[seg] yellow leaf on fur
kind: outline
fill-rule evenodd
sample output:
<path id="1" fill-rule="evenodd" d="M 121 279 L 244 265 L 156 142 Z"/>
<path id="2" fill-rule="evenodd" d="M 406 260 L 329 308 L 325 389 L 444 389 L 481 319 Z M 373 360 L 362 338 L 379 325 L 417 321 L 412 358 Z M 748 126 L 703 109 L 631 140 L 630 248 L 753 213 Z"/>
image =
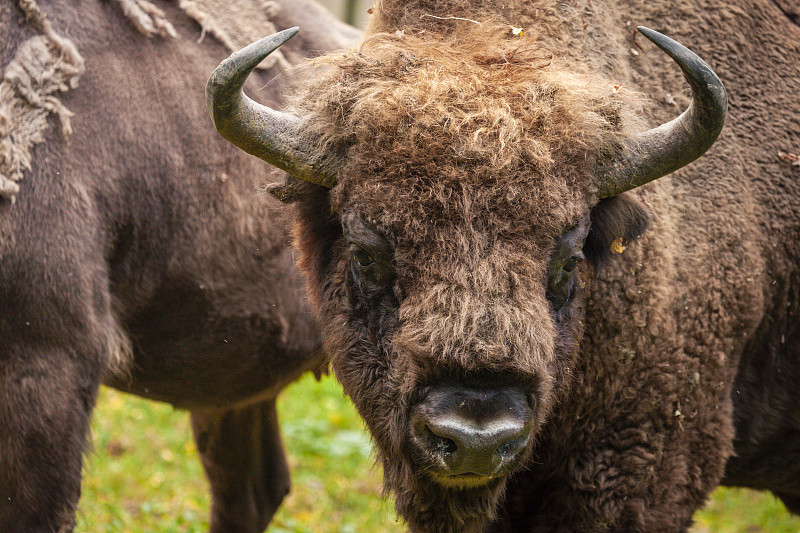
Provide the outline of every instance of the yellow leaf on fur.
<path id="1" fill-rule="evenodd" d="M 610 248 L 611 252 L 614 253 L 619 254 L 623 253 L 626 248 L 627 240 L 621 237 L 616 239 L 611 243 Z"/>

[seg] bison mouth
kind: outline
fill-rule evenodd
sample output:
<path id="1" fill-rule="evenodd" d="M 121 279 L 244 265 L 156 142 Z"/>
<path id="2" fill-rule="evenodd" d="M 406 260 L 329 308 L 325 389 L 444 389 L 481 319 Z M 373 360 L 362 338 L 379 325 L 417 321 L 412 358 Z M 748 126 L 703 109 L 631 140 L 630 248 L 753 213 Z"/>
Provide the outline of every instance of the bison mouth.
<path id="1" fill-rule="evenodd" d="M 459 489 L 469 489 L 482 487 L 503 477 L 507 472 L 505 471 L 499 474 L 487 476 L 473 473 L 469 473 L 450 475 L 441 475 L 434 473 L 429 473 L 432 480 L 438 484 L 446 488 Z"/>
<path id="2" fill-rule="evenodd" d="M 532 439 L 533 413 L 523 392 L 515 388 L 480 389 L 449 385 L 434 388 L 412 409 L 410 439 L 417 461 L 429 477 L 438 484 L 448 488 L 478 488 L 506 475 L 519 465 Z"/>

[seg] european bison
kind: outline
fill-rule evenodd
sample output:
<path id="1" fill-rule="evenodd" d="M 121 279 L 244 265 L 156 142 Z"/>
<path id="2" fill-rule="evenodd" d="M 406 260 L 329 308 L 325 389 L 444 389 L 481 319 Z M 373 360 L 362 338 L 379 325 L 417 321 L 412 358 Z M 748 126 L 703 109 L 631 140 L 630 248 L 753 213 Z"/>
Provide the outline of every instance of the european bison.
<path id="1" fill-rule="evenodd" d="M 278 34 L 233 56 L 210 78 L 206 93 L 217 127 L 229 140 L 292 174 L 274 193 L 295 207 L 294 237 L 313 305 L 323 324 L 325 346 L 336 374 L 370 428 L 398 511 L 417 532 L 685 532 L 693 514 L 719 482 L 773 490 L 794 512 L 800 512 L 800 338 L 797 319 L 800 285 L 800 169 L 777 156 L 800 148 L 800 36 L 796 6 L 784 0 L 673 1 L 439 0 L 382 0 L 374 6 L 369 29 L 359 49 L 318 59 L 319 78 L 298 94 L 293 114 L 278 113 L 238 96 L 248 70 L 293 33 Z M 642 23 L 689 44 L 716 69 L 732 96 L 729 120 L 710 156 L 657 181 L 701 155 L 715 141 L 726 115 L 726 92 L 710 68 L 681 45 L 651 30 L 642 29 L 674 62 L 633 31 Z M 633 88 L 654 98 L 644 104 Z"/>
<path id="2" fill-rule="evenodd" d="M 195 437 L 213 492 L 211 531 L 262 532 L 290 485 L 277 424 L 274 399 L 281 389 L 303 372 L 323 365 L 318 328 L 310 315 L 279 203 L 257 190 L 274 169 L 244 154 L 232 153 L 226 142 L 214 134 L 200 91 L 209 72 L 230 50 L 205 31 L 172 1 L 158 7 L 144 0 L 70 2 L 21 0 L 0 5 L 0 66 L 4 75 L 0 83 L 0 532 L 67 532 L 73 529 L 90 414 L 101 382 L 190 410 Z M 282 64 L 296 63 L 321 50 L 345 47 L 359 35 L 309 0 L 269 3 L 272 24 L 303 22 L 321 30 L 285 49 Z M 260 96 L 276 104 L 294 77 L 287 75 L 274 78 Z M 278 64 L 250 85 L 254 92 L 283 69 Z M 269 22 L 263 13 L 247 23 Z M 59 116 L 64 128 L 47 127 Z M 134 22 L 153 36 L 149 39 L 134 27 Z"/>

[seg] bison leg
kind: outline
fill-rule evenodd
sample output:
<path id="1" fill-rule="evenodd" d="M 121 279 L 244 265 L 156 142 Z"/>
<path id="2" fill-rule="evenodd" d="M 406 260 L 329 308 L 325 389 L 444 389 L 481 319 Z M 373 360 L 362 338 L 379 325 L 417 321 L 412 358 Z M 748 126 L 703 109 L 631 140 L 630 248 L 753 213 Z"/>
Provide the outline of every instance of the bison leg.
<path id="1" fill-rule="evenodd" d="M 225 410 L 196 410 L 191 413 L 192 428 L 204 468 L 211 485 L 212 502 L 210 533 L 260 533 L 265 530 L 275 512 L 290 488 L 290 475 L 280 436 L 275 400 L 241 408 Z"/>
<path id="2" fill-rule="evenodd" d="M 80 494 L 82 460 L 91 412 L 96 400 L 102 366 L 86 364 L 89 357 L 77 350 L 61 349 L 50 346 L 38 346 L 33 350 L 30 343 L 23 346 L 11 343 L 5 345 L 0 334 L 0 456 L 0 531 L 7 533 L 68 533 L 74 529 L 74 515 Z"/>

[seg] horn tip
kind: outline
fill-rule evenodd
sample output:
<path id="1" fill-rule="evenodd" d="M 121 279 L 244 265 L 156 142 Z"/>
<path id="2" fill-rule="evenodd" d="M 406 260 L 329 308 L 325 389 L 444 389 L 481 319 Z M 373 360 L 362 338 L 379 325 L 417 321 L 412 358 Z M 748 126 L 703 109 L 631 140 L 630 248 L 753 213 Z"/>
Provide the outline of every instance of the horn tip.
<path id="1" fill-rule="evenodd" d="M 649 40 L 664 50 L 665 45 L 673 43 L 678 44 L 674 40 L 659 32 L 650 28 L 641 25 L 637 26 L 637 30 Z"/>
<path id="2" fill-rule="evenodd" d="M 299 26 L 294 26 L 263 38 L 242 50 L 241 52 L 247 51 L 249 49 L 267 52 L 267 55 L 282 45 L 296 35 L 300 30 Z"/>
<path id="3" fill-rule="evenodd" d="M 295 35 L 300 31 L 300 27 L 298 26 L 294 26 L 281 31 L 282 32 L 278 32 L 278 35 L 286 35 L 287 40 L 291 38 Z"/>

